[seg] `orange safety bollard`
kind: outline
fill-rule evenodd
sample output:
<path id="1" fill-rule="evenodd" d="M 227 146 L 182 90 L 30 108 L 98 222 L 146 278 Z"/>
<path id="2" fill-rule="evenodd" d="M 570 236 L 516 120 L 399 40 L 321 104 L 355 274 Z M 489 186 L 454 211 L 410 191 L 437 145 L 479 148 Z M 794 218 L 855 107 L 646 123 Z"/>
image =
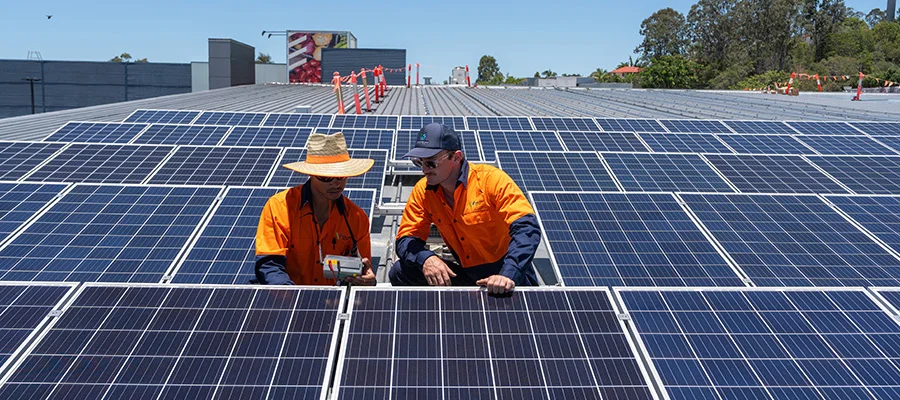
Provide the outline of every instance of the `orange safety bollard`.
<path id="1" fill-rule="evenodd" d="M 377 67 L 376 66 L 373 70 L 374 82 L 374 94 L 375 98 L 374 100 L 375 104 L 380 103 L 380 89 L 379 76 L 379 72 Z"/>
<path id="2" fill-rule="evenodd" d="M 369 88 L 367 82 L 367 78 L 366 71 L 363 67 L 360 72 L 363 84 L 363 89 L 366 102 L 366 112 L 372 112 L 369 94 Z"/>
<path id="3" fill-rule="evenodd" d="M 384 75 L 384 70 L 383 66 L 379 65 L 379 72 L 380 82 L 382 86 L 382 97 L 386 97 L 386 93 L 388 89 Z"/>
<path id="4" fill-rule="evenodd" d="M 818 92 L 823 92 L 820 79 L 818 74 L 815 74 L 815 78 L 817 83 Z"/>
<path id="5" fill-rule="evenodd" d="M 344 114 L 344 109 L 342 93 L 340 84 L 341 80 L 339 73 L 335 71 L 333 74 L 333 78 L 332 82 L 334 85 L 333 91 L 336 95 L 338 110 L 338 114 Z"/>
<path id="6" fill-rule="evenodd" d="M 416 85 L 419 86 L 420 84 L 420 78 L 419 80 L 420 74 L 420 64 L 418 63 L 416 63 Z"/>
<path id="7" fill-rule="evenodd" d="M 786 94 L 790 94 L 790 90 L 796 76 L 796 72 L 792 72 L 785 92 Z"/>
<path id="8" fill-rule="evenodd" d="M 353 88 L 354 101 L 356 110 L 356 114 L 362 114 L 361 108 L 360 99 L 357 83 L 357 76 L 355 72 L 351 70 L 350 81 Z"/>
<path id="9" fill-rule="evenodd" d="M 465 67 L 465 75 L 466 79 L 467 87 L 471 87 L 470 79 L 469 74 L 469 67 L 467 64 Z"/>
<path id="10" fill-rule="evenodd" d="M 411 71 L 412 65 L 410 64 L 408 64 L 407 84 L 407 88 L 410 88 L 411 84 Z"/>
<path id="11" fill-rule="evenodd" d="M 861 99 L 862 87 L 864 76 L 862 72 L 859 72 L 858 88 L 856 96 L 851 100 L 854 101 L 860 101 Z"/>

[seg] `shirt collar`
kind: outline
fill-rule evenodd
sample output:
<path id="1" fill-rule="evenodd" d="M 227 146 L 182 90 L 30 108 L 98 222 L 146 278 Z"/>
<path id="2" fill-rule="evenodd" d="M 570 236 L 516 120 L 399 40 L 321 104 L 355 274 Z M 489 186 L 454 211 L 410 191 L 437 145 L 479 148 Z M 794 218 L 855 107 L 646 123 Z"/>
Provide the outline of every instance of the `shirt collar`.
<path id="1" fill-rule="evenodd" d="M 311 184 L 310 180 L 314 178 L 310 177 L 303 185 L 301 188 L 301 200 L 299 206 L 300 210 L 308 203 L 310 203 L 312 195 L 311 192 Z M 332 204 L 337 207 L 339 212 L 343 215 L 345 208 L 344 199 L 343 195 L 337 199 Z M 310 210 L 313 208 L 310 204 Z"/>
<path id="2" fill-rule="evenodd" d="M 469 171 L 469 162 L 466 160 L 464 160 L 461 166 L 460 176 L 459 177 L 456 186 L 463 185 L 464 188 L 466 188 L 468 183 Z M 426 185 L 426 190 L 430 190 L 435 191 L 440 187 L 439 183 L 434 185 Z"/>

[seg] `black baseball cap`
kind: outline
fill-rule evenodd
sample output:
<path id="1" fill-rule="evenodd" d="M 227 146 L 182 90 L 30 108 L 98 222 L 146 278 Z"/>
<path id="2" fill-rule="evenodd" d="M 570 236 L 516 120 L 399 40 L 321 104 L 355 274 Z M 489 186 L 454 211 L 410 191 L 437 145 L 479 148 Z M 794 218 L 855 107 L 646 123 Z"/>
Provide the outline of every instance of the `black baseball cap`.
<path id="1" fill-rule="evenodd" d="M 405 158 L 413 157 L 418 158 L 429 158 L 434 156 L 444 150 L 456 151 L 461 149 L 459 136 L 457 132 L 451 127 L 436 123 L 430 123 L 421 128 L 419 131 L 418 139 L 415 144 L 414 148 L 403 156 Z"/>

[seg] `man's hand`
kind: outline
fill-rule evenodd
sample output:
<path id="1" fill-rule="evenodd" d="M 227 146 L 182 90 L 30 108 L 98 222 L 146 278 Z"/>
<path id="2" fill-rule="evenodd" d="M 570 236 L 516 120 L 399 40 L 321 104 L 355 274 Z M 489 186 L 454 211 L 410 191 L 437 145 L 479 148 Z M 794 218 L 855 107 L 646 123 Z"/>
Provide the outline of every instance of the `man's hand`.
<path id="1" fill-rule="evenodd" d="M 367 258 L 363 258 L 362 263 L 364 266 L 362 274 L 358 276 L 354 277 L 348 277 L 344 280 L 353 286 L 374 286 L 376 283 L 376 277 L 373 271 L 372 266 L 371 260 Z"/>
<path id="2" fill-rule="evenodd" d="M 502 275 L 497 274 L 478 280 L 476 284 L 487 288 L 488 293 L 493 294 L 503 294 L 512 290 L 515 286 L 514 281 Z"/>
<path id="3" fill-rule="evenodd" d="M 434 286 L 451 286 L 451 277 L 456 277 L 456 275 L 446 263 L 437 256 L 431 256 L 424 262 L 422 271 L 429 285 Z"/>

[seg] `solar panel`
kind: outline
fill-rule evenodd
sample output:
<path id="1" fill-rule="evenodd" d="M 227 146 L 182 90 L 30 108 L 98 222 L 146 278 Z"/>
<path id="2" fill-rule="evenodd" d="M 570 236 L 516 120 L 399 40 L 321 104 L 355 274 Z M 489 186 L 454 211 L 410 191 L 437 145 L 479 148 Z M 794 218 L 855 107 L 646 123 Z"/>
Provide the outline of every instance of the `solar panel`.
<path id="1" fill-rule="evenodd" d="M 238 126 L 260 126 L 263 120 L 267 117 L 267 113 L 230 112 L 211 111 L 203 111 L 192 124 L 198 125 L 215 125 Z"/>
<path id="2" fill-rule="evenodd" d="M 408 159 L 401 159 L 400 157 L 407 153 L 414 147 L 419 135 L 418 130 L 397 130 L 393 156 L 395 161 L 408 161 Z M 480 148 L 475 131 L 466 130 L 464 131 L 458 131 L 462 149 L 467 160 L 479 162 L 484 161 L 481 154 Z M 414 168 L 418 171 L 420 169 Z"/>
<path id="3" fill-rule="evenodd" d="M 468 129 L 479 131 L 482 130 L 502 130 L 525 131 L 529 131 L 534 129 L 531 123 L 527 117 L 483 116 L 468 116 L 466 118 Z"/>
<path id="4" fill-rule="evenodd" d="M 184 260 L 175 268 L 171 282 L 176 283 L 231 284 L 247 284 L 254 278 L 255 250 L 255 238 L 261 212 L 268 199 L 283 189 L 273 188 L 229 187 L 222 200 L 213 212 L 211 217 L 191 245 Z M 346 189 L 344 195 L 372 216 L 375 202 L 375 191 L 370 189 Z"/>
<path id="5" fill-rule="evenodd" d="M 715 135 L 705 134 L 681 134 L 663 133 L 659 134 L 647 133 L 643 133 L 638 135 L 645 141 L 652 151 L 657 152 L 690 152 L 713 153 L 733 153 L 730 148 L 717 139 Z"/>
<path id="6" fill-rule="evenodd" d="M 222 143 L 223 146 L 257 146 L 280 147 L 304 147 L 313 128 L 279 127 L 249 127 L 235 126 Z"/>
<path id="7" fill-rule="evenodd" d="M 625 191 L 697 191 L 701 192 L 714 191 L 731 192 L 735 190 L 724 180 L 698 155 L 694 154 L 660 153 L 601 153 L 613 172 L 614 177 L 619 181 Z"/>
<path id="8" fill-rule="evenodd" d="M 218 147 L 180 146 L 170 158 L 149 178 L 149 184 L 211 185 L 232 185 L 239 186 L 254 185 L 259 186 L 264 185 L 280 154 L 280 149 L 268 147 Z"/>
<path id="9" fill-rule="evenodd" d="M 814 195 L 684 194 L 680 194 L 682 198 L 735 262 L 757 286 L 890 286 L 900 284 L 900 261 Z"/>
<path id="10" fill-rule="evenodd" d="M 532 117 L 531 120 L 537 130 L 568 131 L 600 131 L 599 127 L 592 118 L 555 117 Z"/>
<path id="11" fill-rule="evenodd" d="M 0 282 L 0 327 L 0 335 L 3 339 L 0 343 L 0 371 L 6 371 L 7 367 L 13 362 L 14 356 L 23 350 L 31 340 L 35 331 L 44 326 L 48 321 L 52 311 L 61 307 L 63 301 L 74 291 L 77 284 L 73 283 L 56 283 L 28 284 L 16 282 Z"/>
<path id="12" fill-rule="evenodd" d="M 897 153 L 890 148 L 866 136 L 840 136 L 802 135 L 797 138 L 821 154 L 826 155 L 897 155 Z"/>
<path id="13" fill-rule="evenodd" d="M 49 158 L 65 146 L 61 143 L 25 142 L 0 142 L 0 180 L 17 180 L 23 177 L 30 171 Z"/>
<path id="14" fill-rule="evenodd" d="M 69 185 L 63 184 L 48 184 L 0 182 L 0 243 L 4 242 L 7 237 L 12 234 L 59 195 Z"/>
<path id="15" fill-rule="evenodd" d="M 125 119 L 124 122 L 145 123 L 176 124 L 189 124 L 201 113 L 198 111 L 166 110 L 154 110 L 138 109 Z"/>
<path id="16" fill-rule="evenodd" d="M 900 152 L 900 136 L 881 136 L 877 137 L 872 139 L 889 147 L 896 152 Z"/>
<path id="17" fill-rule="evenodd" d="M 555 132 L 549 131 L 476 131 L 483 151 L 484 160 L 487 162 L 492 162 L 496 160 L 495 152 L 504 150 L 511 151 L 563 151 L 564 148 Z"/>
<path id="18" fill-rule="evenodd" d="M 612 132 L 667 132 L 658 121 L 654 120 L 628 119 L 618 119 L 596 118 L 595 120 L 602 129 L 603 131 Z"/>
<path id="19" fill-rule="evenodd" d="M 142 183 L 153 171 L 169 154 L 175 146 L 106 144 L 84 144 L 74 143 L 67 147 L 48 162 L 23 179 L 30 181 L 55 182 L 123 183 Z"/>
<path id="20" fill-rule="evenodd" d="M 418 130 L 430 123 L 438 123 L 449 126 L 458 131 L 467 130 L 465 123 L 465 117 L 459 116 L 401 116 L 399 129 L 410 130 Z"/>
<path id="21" fill-rule="evenodd" d="M 900 327 L 864 290 L 742 289 L 695 289 L 653 290 L 623 288 L 617 290 L 631 319 L 643 353 L 649 356 L 653 374 L 670 399 L 895 399 L 900 391 L 900 376 L 894 371 L 898 360 L 896 348 Z"/>
<path id="22" fill-rule="evenodd" d="M 900 157 L 878 156 L 859 157 L 849 156 L 806 156 L 806 158 L 857 194 L 900 194 Z"/>
<path id="23" fill-rule="evenodd" d="M 68 123 L 43 140 L 49 142 L 71 142 L 94 143 L 127 143 L 131 141 L 147 127 L 147 124 L 120 123 L 86 122 L 68 122 Z"/>
<path id="24" fill-rule="evenodd" d="M 900 252 L 900 197 L 890 196 L 842 196 L 830 195 L 825 198 L 855 221 L 874 236 L 897 252 Z"/>
<path id="25" fill-rule="evenodd" d="M 890 309 L 896 314 L 896 310 L 900 309 L 900 290 L 897 288 L 869 288 L 874 294 L 880 298 L 884 299 Z"/>
<path id="26" fill-rule="evenodd" d="M 193 125 L 153 124 L 145 131 L 133 141 L 133 143 L 142 144 L 162 144 L 185 145 L 215 145 L 219 143 L 231 127 L 225 126 Z"/>
<path id="27" fill-rule="evenodd" d="M 331 134 L 341 132 L 345 138 L 348 148 L 361 149 L 383 149 L 390 152 L 393 148 L 393 144 L 394 130 L 378 129 L 364 129 L 342 128 L 317 128 L 314 133 Z"/>
<path id="28" fill-rule="evenodd" d="M 900 122 L 849 122 L 850 125 L 870 135 L 900 135 Z"/>
<path id="29" fill-rule="evenodd" d="M 397 129 L 399 116 L 385 115 L 351 115 L 335 115 L 331 127 L 336 128 L 378 129 Z"/>
<path id="30" fill-rule="evenodd" d="M 792 121 L 787 123 L 796 130 L 803 134 L 822 135 L 861 135 L 861 132 L 844 122 L 824 122 Z"/>
<path id="31" fill-rule="evenodd" d="M 780 154 L 784 155 L 815 154 L 815 151 L 807 147 L 793 136 L 787 135 L 738 135 L 718 134 L 717 137 L 738 153 L 751 154 Z"/>
<path id="32" fill-rule="evenodd" d="M 386 172 L 387 162 L 387 150 L 363 150 L 349 149 L 350 158 L 375 159 L 373 167 L 362 176 L 348 178 L 346 188 L 362 188 L 376 190 L 376 200 L 380 200 Z M 303 184 L 308 180 L 308 176 L 280 167 L 285 164 L 305 160 L 305 149 L 297 148 L 290 148 L 285 150 L 284 155 L 278 163 L 271 180 L 268 184 L 269 187 L 290 187 Z"/>
<path id="33" fill-rule="evenodd" d="M 574 131 L 559 131 L 559 138 L 568 151 L 634 151 L 641 152 L 649 150 L 636 134 L 629 132 L 608 132 Z"/>
<path id="34" fill-rule="evenodd" d="M 660 120 L 661 124 L 671 132 L 678 133 L 731 133 L 731 130 L 720 121 L 708 120 Z"/>
<path id="35" fill-rule="evenodd" d="M 738 134 L 768 134 L 789 135 L 797 133 L 782 121 L 721 121 Z"/>
<path id="36" fill-rule="evenodd" d="M 218 196 L 221 188 L 108 185 L 78 184 L 32 223 L 23 229 L 0 249 L 0 279 L 26 281 L 57 281 L 158 282 L 179 254 Z"/>
<path id="37" fill-rule="evenodd" d="M 704 155 L 710 162 L 718 170 L 742 192 L 753 193 L 847 193 L 846 189 L 801 157 L 797 156 L 771 155 L 718 155 L 708 154 Z"/>
<path id="38" fill-rule="evenodd" d="M 180 285 L 89 285 L 83 288 L 35 345 L 6 377 L 0 398 L 150 398 L 209 399 L 214 398 L 324 398 L 338 331 L 337 315 L 343 303 L 343 288 L 307 288 L 251 286 L 235 287 L 195 287 Z"/>
<path id="39" fill-rule="evenodd" d="M 296 127 L 326 127 L 330 126 L 333 116 L 330 114 L 312 114 L 290 113 L 270 113 L 263 123 L 263 126 Z"/>
<path id="40" fill-rule="evenodd" d="M 591 152 L 516 152 L 498 151 L 497 156 L 498 166 L 505 171 L 524 192 L 535 190 L 578 191 L 618 191 L 619 189 L 603 164 L 597 153 Z"/>
<path id="41" fill-rule="evenodd" d="M 493 297 L 475 289 L 354 290 L 351 294 L 351 317 L 344 331 L 333 395 L 337 399 L 413 398 L 430 399 L 563 399 L 648 399 L 654 397 L 646 383 L 649 378 L 634 356 L 635 350 L 606 290 L 517 290 L 509 297 Z"/>

